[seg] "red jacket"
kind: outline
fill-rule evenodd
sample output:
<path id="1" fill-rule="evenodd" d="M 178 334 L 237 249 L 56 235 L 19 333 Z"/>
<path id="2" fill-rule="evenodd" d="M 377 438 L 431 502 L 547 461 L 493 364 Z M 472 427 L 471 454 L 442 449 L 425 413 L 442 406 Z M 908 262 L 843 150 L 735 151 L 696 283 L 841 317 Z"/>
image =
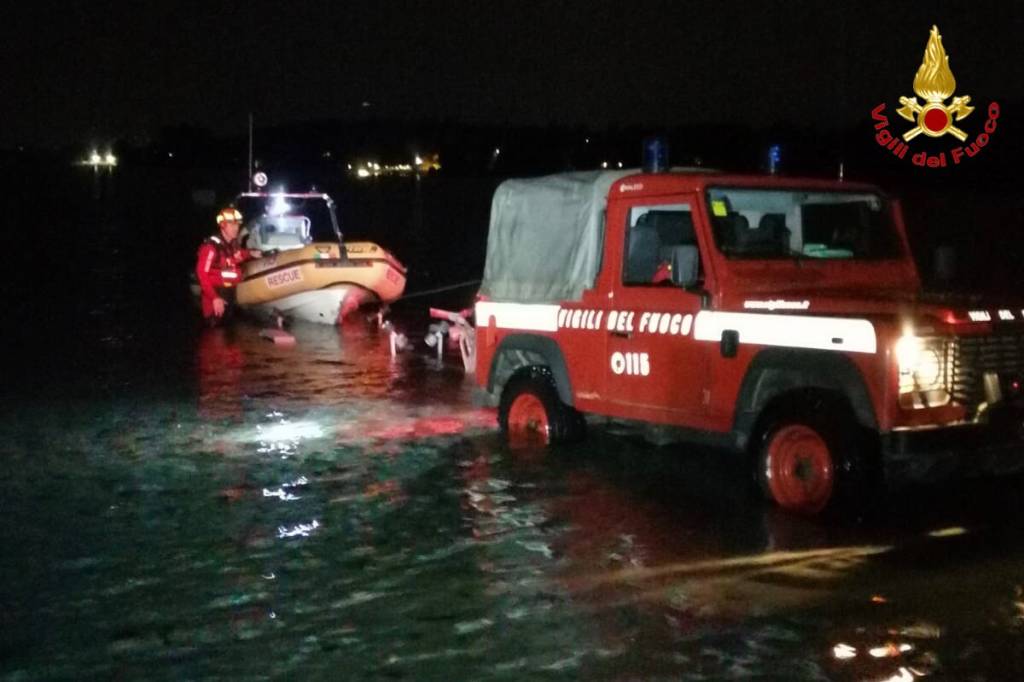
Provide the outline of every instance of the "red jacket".
<path id="1" fill-rule="evenodd" d="M 207 304 L 212 302 L 219 295 L 217 290 L 236 286 L 242 280 L 239 264 L 248 259 L 250 254 L 235 243 L 226 243 L 221 235 L 214 235 L 205 239 L 198 250 L 196 269 L 197 278 L 201 289 L 205 312 Z"/>

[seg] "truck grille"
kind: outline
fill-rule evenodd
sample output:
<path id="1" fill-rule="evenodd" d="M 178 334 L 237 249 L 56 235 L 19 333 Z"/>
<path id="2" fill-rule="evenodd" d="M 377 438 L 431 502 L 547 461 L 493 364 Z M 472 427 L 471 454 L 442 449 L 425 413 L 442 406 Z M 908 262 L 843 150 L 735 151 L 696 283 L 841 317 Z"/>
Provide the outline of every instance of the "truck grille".
<path id="1" fill-rule="evenodd" d="M 964 336 L 954 339 L 951 349 L 952 366 L 950 387 L 953 401 L 968 408 L 969 414 L 973 413 L 985 397 L 983 377 L 986 372 L 997 372 L 1002 380 L 1011 376 L 1024 376 L 1024 334 L 996 334 L 985 336 Z"/>

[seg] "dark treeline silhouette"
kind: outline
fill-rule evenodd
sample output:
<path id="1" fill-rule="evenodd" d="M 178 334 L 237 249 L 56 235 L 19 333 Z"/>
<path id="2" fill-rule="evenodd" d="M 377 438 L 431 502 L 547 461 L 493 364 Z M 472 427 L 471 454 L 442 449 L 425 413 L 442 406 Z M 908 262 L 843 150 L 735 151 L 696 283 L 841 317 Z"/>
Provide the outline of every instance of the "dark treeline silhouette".
<path id="1" fill-rule="evenodd" d="M 443 121 L 406 122 L 371 119 L 344 123 L 322 121 L 255 130 L 255 160 L 276 185 L 299 191 L 314 186 L 335 196 L 346 236 L 377 240 L 410 265 L 409 291 L 480 277 L 482 271 L 491 194 L 503 178 L 563 171 L 640 166 L 643 139 L 655 133 L 668 140 L 671 165 L 697 165 L 729 171 L 766 172 L 769 146 L 779 145 L 781 176 L 837 177 L 841 163 L 846 180 L 869 180 L 902 199 L 915 257 L 928 288 L 997 292 L 1020 296 L 1016 275 L 1024 254 L 1024 199 L 1015 187 L 1022 150 L 1016 106 L 1004 103 L 996 132 L 975 156 L 944 168 L 921 168 L 877 144 L 869 111 L 854 128 L 829 130 L 790 126 L 759 129 L 722 125 L 684 126 L 669 129 L 621 128 L 472 126 Z M 54 151 L 13 150 L 0 153 L 0 175 L 10 198 L 0 227 L 9 238 L 41 224 L 48 239 L 24 242 L 25 264 L 54 264 L 50 277 L 88 282 L 93 260 L 65 257 L 65 253 L 87 254 L 102 229 L 119 248 L 127 288 L 165 287 L 170 301 L 186 290 L 182 281 L 200 239 L 212 229 L 215 211 L 247 186 L 248 136 L 219 137 L 199 128 L 177 125 L 144 138 L 116 141 L 109 147 L 120 159 L 116 170 L 74 165 L 90 151 L 73 147 Z M 441 170 L 427 174 L 358 179 L 347 166 L 372 159 L 382 164 L 411 163 L 415 155 L 439 154 Z M 913 149 L 937 153 L 962 144 L 948 137 L 914 140 Z M 938 248 L 955 254 L 955 269 L 940 275 L 935 268 Z M 980 105 L 966 129 L 979 133 L 985 114 Z M 905 130 L 905 123 L 893 121 L 893 129 Z"/>
<path id="2" fill-rule="evenodd" d="M 1016 115 L 1021 108 L 1014 103 L 1002 103 L 999 125 L 989 146 L 954 168 L 951 160 L 946 169 L 915 168 L 908 158 L 898 159 L 875 142 L 870 112 L 865 111 L 857 124 L 848 128 L 778 125 L 768 128 L 721 124 L 681 125 L 669 128 L 630 126 L 593 129 L 582 126 L 522 127 L 468 124 L 439 120 L 409 121 L 369 118 L 359 121 L 313 121 L 255 129 L 255 155 L 259 166 L 326 176 L 360 161 L 373 160 L 383 164 L 410 163 L 416 155 L 439 154 L 444 176 L 510 176 L 598 168 L 605 162 L 611 168 L 640 166 L 643 139 L 654 134 L 666 138 L 674 165 L 695 165 L 739 171 L 766 171 L 768 147 L 778 144 L 782 154 L 780 172 L 791 175 L 835 176 L 842 162 L 846 177 L 927 186 L 951 177 L 958 184 L 989 184 L 1015 178 L 1023 147 Z M 164 128 L 148 136 L 112 141 L 100 151 L 114 151 L 122 164 L 198 168 L 245 168 L 248 157 L 247 130 L 228 138 L 188 124 Z M 987 114 L 980 103 L 969 122 L 972 136 L 963 144 L 948 136 L 933 141 L 922 135 L 913 141 L 913 150 L 937 151 L 972 142 Z M 70 147 L 43 155 L 50 160 L 72 161 L 86 157 L 90 149 Z M 19 150 L 0 153 L 0 163 L 9 164 L 13 159 L 42 156 L 39 152 Z M 887 112 L 895 130 L 903 123 L 891 108 Z"/>

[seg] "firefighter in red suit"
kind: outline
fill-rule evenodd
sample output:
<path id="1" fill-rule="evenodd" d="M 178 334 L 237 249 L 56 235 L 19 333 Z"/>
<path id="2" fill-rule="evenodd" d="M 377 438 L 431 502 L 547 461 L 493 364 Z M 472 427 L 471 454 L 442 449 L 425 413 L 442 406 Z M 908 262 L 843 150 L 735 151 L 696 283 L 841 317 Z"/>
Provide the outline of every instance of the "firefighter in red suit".
<path id="1" fill-rule="evenodd" d="M 214 325 L 224 316 L 227 304 L 224 296 L 240 282 L 242 276 L 238 265 L 253 255 L 250 251 L 240 247 L 237 242 L 243 216 L 237 209 L 231 207 L 221 210 L 217 215 L 216 220 L 220 232 L 205 239 L 199 249 L 197 257 L 196 274 L 201 290 L 202 313 L 207 324 Z"/>

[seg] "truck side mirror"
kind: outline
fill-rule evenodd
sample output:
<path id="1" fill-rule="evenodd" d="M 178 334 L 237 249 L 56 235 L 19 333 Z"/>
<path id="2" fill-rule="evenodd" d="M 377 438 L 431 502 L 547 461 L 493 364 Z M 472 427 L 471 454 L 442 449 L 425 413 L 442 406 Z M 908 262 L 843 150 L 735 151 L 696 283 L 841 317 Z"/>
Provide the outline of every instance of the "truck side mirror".
<path id="1" fill-rule="evenodd" d="M 692 245 L 681 245 L 672 247 L 670 256 L 671 272 L 671 280 L 673 284 L 685 288 L 693 285 L 698 281 L 699 271 L 699 253 L 697 247 Z"/>

